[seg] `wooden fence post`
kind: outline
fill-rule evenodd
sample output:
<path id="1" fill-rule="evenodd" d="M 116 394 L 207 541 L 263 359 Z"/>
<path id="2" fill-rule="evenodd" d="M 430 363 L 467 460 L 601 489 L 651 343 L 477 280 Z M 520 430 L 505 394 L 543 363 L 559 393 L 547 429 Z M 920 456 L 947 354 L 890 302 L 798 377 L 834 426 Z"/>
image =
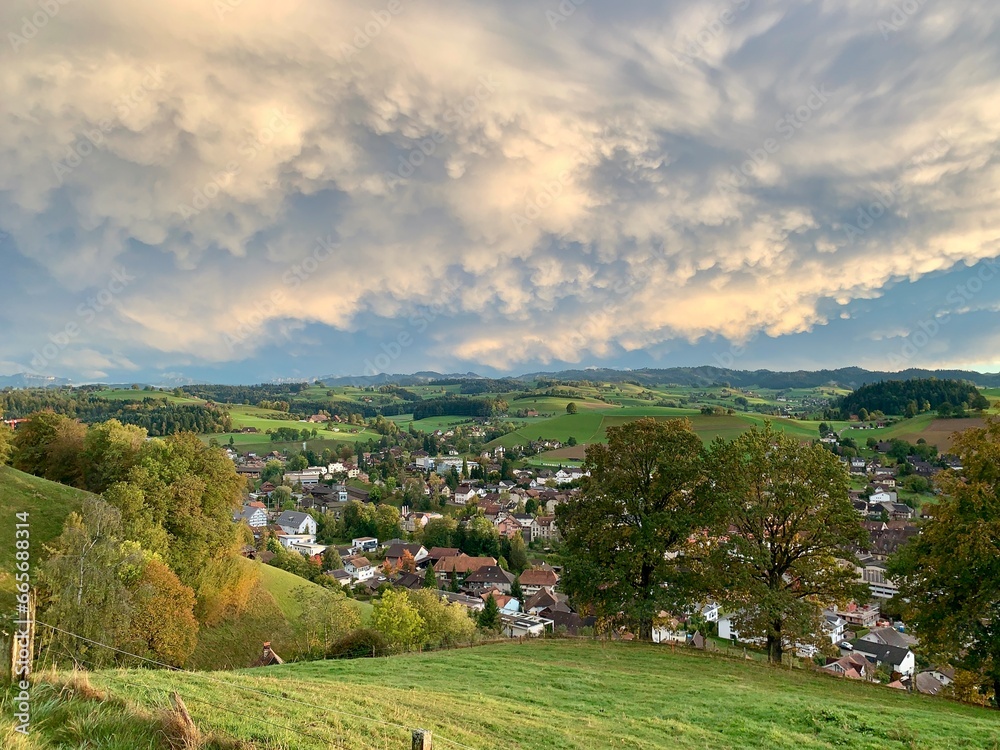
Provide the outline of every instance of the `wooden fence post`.
<path id="1" fill-rule="evenodd" d="M 432 750 L 432 735 L 430 731 L 421 729 L 414 729 L 412 732 L 412 750 Z"/>

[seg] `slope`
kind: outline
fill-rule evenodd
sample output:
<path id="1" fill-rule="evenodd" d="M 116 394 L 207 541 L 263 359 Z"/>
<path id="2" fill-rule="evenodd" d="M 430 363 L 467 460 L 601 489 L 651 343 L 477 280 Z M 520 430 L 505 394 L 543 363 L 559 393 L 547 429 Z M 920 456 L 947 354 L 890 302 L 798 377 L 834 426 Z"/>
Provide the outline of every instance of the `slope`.
<path id="1" fill-rule="evenodd" d="M 74 488 L 29 475 L 7 466 L 0 465 L 0 611 L 5 617 L 13 609 L 15 547 L 16 513 L 28 513 L 30 550 L 30 562 L 34 568 L 42 561 L 43 544 L 49 543 L 61 534 L 63 522 L 70 512 L 80 508 L 88 493 Z"/>
<path id="2" fill-rule="evenodd" d="M 996 712 L 798 670 L 793 671 L 701 653 L 642 644 L 547 640 L 371 660 L 311 662 L 226 674 L 197 675 L 147 671 L 93 673 L 91 682 L 147 711 L 163 706 L 166 694 L 177 688 L 201 728 L 264 747 L 323 748 L 333 746 L 367 750 L 407 747 L 409 726 L 434 730 L 436 748 L 583 750 L 598 747 L 663 748 L 842 748 L 871 750 L 999 748 L 1000 716 Z M 42 738 L 57 730 L 41 720 L 33 728 Z M 43 742 L 37 748 L 56 747 Z"/>

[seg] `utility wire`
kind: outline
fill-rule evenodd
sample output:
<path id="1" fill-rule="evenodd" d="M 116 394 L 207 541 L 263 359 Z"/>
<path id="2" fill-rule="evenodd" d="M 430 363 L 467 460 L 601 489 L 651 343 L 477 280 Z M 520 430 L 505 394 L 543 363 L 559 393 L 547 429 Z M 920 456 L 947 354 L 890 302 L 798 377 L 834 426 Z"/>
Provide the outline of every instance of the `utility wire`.
<path id="1" fill-rule="evenodd" d="M 57 627 L 36 619 L 36 624 L 44 626 L 52 630 L 123 655 L 131 657 L 169 670 L 199 677 L 225 686 L 230 689 L 235 689 L 277 700 L 301 705 L 327 712 L 360 720 L 364 722 L 370 722 L 411 732 L 414 728 L 404 725 L 372 717 L 352 713 L 273 693 L 213 677 L 207 673 L 188 670 L 125 651 L 121 649 Z M 453 745 L 464 750 L 477 750 L 472 747 L 444 737 L 436 737 L 438 741 Z"/>

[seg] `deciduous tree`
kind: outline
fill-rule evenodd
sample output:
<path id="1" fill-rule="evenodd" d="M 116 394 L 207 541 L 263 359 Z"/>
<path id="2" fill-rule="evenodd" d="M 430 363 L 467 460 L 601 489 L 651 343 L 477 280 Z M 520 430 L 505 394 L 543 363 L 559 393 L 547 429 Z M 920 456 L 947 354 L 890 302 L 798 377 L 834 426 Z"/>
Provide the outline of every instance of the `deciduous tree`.
<path id="1" fill-rule="evenodd" d="M 689 420 L 658 421 L 648 418 L 607 429 L 608 444 L 593 444 L 587 449 L 585 467 L 591 473 L 580 496 L 557 506 L 557 523 L 565 542 L 565 589 L 578 603 L 591 607 L 597 616 L 635 630 L 641 639 L 651 640 L 653 618 L 660 610 L 674 608 L 683 597 L 680 570 L 671 553 L 679 552 L 694 531 L 709 522 L 710 509 L 703 470 L 704 449 Z"/>
<path id="2" fill-rule="evenodd" d="M 994 693 L 996 705 L 1000 705 L 1000 546 L 1000 421 L 992 419 L 985 427 L 963 431 L 955 440 L 951 451 L 960 457 L 962 473 L 949 472 L 940 474 L 934 480 L 944 493 L 935 505 L 933 517 L 923 524 L 921 532 L 890 559 L 889 573 L 898 582 L 901 600 L 907 603 L 906 614 L 925 654 L 930 657 L 949 661 L 979 675 Z"/>
<path id="3" fill-rule="evenodd" d="M 386 591 L 374 604 L 371 620 L 371 627 L 384 635 L 392 649 L 397 652 L 410 650 L 423 643 L 425 636 L 425 623 L 417 609 L 411 602 L 406 592 L 390 590 Z"/>
<path id="4" fill-rule="evenodd" d="M 768 425 L 763 429 L 754 428 L 728 443 L 720 438 L 712 444 L 708 463 L 713 493 L 719 503 L 725 527 L 712 557 L 711 578 L 723 603 L 739 612 L 736 618 L 741 633 L 765 638 L 770 661 L 781 663 L 784 644 L 816 631 L 821 606 L 866 595 L 857 582 L 850 547 L 864 544 L 867 536 L 849 498 L 849 476 L 835 455 L 818 445 L 801 443 Z"/>

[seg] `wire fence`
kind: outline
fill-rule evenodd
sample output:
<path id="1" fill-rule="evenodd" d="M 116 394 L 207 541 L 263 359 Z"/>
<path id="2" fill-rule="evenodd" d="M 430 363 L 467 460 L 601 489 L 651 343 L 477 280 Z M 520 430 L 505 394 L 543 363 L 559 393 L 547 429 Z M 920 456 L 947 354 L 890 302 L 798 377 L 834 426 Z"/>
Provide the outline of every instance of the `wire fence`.
<path id="1" fill-rule="evenodd" d="M 294 698 L 284 693 L 275 693 L 258 688 L 240 684 L 232 679 L 222 679 L 210 673 L 188 670 L 126 651 L 117 647 L 63 629 L 38 620 L 37 625 L 73 638 L 81 642 L 109 650 L 111 652 L 175 673 L 179 673 L 211 683 L 223 686 L 228 690 L 235 690 L 280 702 L 311 708 L 323 713 L 352 719 L 365 724 L 372 724 L 400 730 L 410 734 L 418 728 L 379 718 L 351 712 L 336 708 Z M 270 725 L 316 739 L 329 744 L 330 739 L 311 734 L 303 730 L 290 727 L 267 720 Z M 445 737 L 435 735 L 435 741 L 465 750 L 477 750 L 470 746 Z M 110 679 L 137 687 L 136 683 L 129 683 L 117 674 L 108 674 Z M 238 712 L 222 706 L 213 706 L 234 713 L 244 719 L 250 718 L 246 712 Z M 192 702 L 213 705 L 213 703 L 199 697 L 188 697 Z M 72 654 L 74 662 L 95 662 Z M 177 684 L 176 690 L 190 685 Z M 149 685 L 142 688 L 150 691 Z"/>

